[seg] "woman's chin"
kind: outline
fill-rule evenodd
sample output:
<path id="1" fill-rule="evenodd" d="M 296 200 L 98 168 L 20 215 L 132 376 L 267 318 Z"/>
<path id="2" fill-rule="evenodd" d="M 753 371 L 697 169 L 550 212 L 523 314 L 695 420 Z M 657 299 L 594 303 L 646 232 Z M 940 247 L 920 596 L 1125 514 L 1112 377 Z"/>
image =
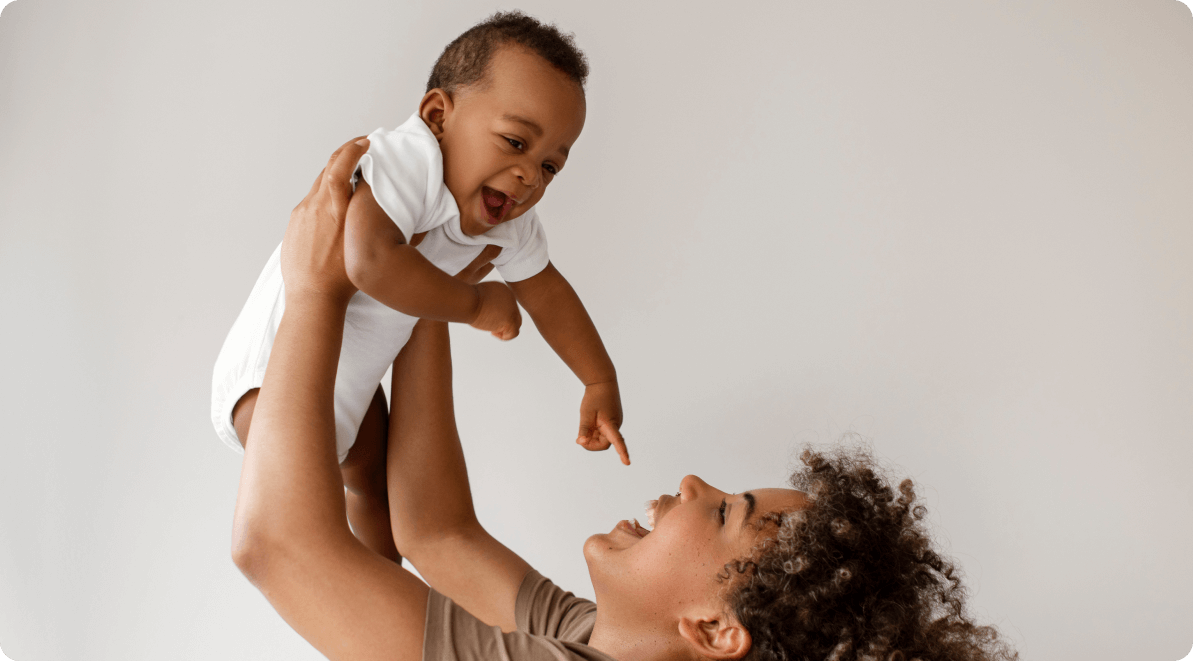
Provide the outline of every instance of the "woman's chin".
<path id="1" fill-rule="evenodd" d="M 591 566 L 594 557 L 600 554 L 601 550 L 608 546 L 607 542 L 608 534 L 598 533 L 590 536 L 586 539 L 583 545 L 583 553 L 586 561 Z"/>
<path id="2" fill-rule="evenodd" d="M 609 576 L 617 574 L 613 567 L 611 554 L 618 550 L 610 546 L 607 534 L 594 534 L 585 541 L 583 548 L 583 552 L 588 571 L 590 581 L 596 593 L 600 594 L 607 585 Z"/>
<path id="3" fill-rule="evenodd" d="M 610 562 L 612 554 L 623 550 L 610 533 L 598 533 L 587 538 L 583 546 L 583 554 L 591 575 L 599 573 Z"/>

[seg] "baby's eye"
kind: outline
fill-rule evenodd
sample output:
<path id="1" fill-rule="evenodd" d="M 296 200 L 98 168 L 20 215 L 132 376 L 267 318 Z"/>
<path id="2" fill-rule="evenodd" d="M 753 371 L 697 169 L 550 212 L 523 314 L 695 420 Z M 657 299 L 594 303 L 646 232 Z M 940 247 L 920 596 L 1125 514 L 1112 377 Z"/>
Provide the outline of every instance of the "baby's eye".
<path id="1" fill-rule="evenodd" d="M 554 165 L 548 164 L 544 164 L 543 167 L 546 171 L 552 175 L 557 174 L 558 170 Z"/>
<path id="2" fill-rule="evenodd" d="M 524 145 L 521 141 L 514 139 L 510 138 L 506 138 L 507 142 L 514 148 L 518 150 L 522 150 Z"/>
<path id="3" fill-rule="evenodd" d="M 723 499 L 720 504 L 719 510 L 718 511 L 721 523 L 723 524 L 725 523 L 725 519 L 726 501 Z"/>

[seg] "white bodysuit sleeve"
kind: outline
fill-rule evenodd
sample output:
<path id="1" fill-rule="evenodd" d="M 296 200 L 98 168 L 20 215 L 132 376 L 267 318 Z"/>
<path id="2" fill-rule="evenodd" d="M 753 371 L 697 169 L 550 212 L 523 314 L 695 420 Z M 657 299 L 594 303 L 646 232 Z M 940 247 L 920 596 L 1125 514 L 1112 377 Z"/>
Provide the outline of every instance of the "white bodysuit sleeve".
<path id="1" fill-rule="evenodd" d="M 548 246 L 545 231 L 538 218 L 536 208 L 531 208 L 522 216 L 509 222 L 515 226 L 515 245 L 505 247 L 492 263 L 506 282 L 514 282 L 527 279 L 541 272 L 549 262 Z"/>
<path id="2" fill-rule="evenodd" d="M 367 153 L 361 157 L 358 166 L 360 174 L 369 185 L 378 204 L 401 231 L 408 242 L 415 234 L 427 231 L 442 223 L 448 216 L 442 212 L 445 196 L 450 199 L 450 194 L 443 182 L 442 156 L 437 142 L 428 130 L 425 136 L 408 129 L 408 123 L 392 131 L 379 129 L 368 136 L 370 143 Z"/>

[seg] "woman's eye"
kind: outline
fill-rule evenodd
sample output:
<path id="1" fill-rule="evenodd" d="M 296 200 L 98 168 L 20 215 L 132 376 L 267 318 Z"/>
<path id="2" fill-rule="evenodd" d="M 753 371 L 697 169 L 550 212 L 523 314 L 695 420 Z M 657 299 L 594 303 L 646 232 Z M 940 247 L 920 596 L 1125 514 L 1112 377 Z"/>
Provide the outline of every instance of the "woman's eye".
<path id="1" fill-rule="evenodd" d="M 518 140 L 510 138 L 506 138 L 507 142 L 514 148 L 518 150 L 522 150 L 523 146 L 522 142 Z"/>
<path id="2" fill-rule="evenodd" d="M 723 524 L 725 523 L 725 519 L 726 501 L 723 499 L 720 504 L 719 510 L 718 511 L 721 523 Z"/>

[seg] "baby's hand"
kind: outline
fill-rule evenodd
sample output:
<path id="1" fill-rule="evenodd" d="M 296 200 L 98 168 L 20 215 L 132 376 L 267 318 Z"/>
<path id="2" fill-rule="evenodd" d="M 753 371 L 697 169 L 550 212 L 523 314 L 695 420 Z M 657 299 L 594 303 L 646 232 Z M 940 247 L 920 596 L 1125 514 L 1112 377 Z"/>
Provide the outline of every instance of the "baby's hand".
<path id="1" fill-rule="evenodd" d="M 608 449 L 611 445 L 615 447 L 624 465 L 629 465 L 630 461 L 624 440 L 619 430 L 622 420 L 622 411 L 619 392 L 616 381 L 587 385 L 581 407 L 581 416 L 579 434 L 576 443 L 590 451 L 600 451 Z"/>
<path id="2" fill-rule="evenodd" d="M 521 323 L 521 317 L 517 302 L 510 288 L 502 282 L 486 281 L 475 285 L 480 299 L 479 308 L 476 318 L 470 323 L 472 327 L 490 332 L 493 336 L 503 340 L 509 340 L 518 336 Z"/>

